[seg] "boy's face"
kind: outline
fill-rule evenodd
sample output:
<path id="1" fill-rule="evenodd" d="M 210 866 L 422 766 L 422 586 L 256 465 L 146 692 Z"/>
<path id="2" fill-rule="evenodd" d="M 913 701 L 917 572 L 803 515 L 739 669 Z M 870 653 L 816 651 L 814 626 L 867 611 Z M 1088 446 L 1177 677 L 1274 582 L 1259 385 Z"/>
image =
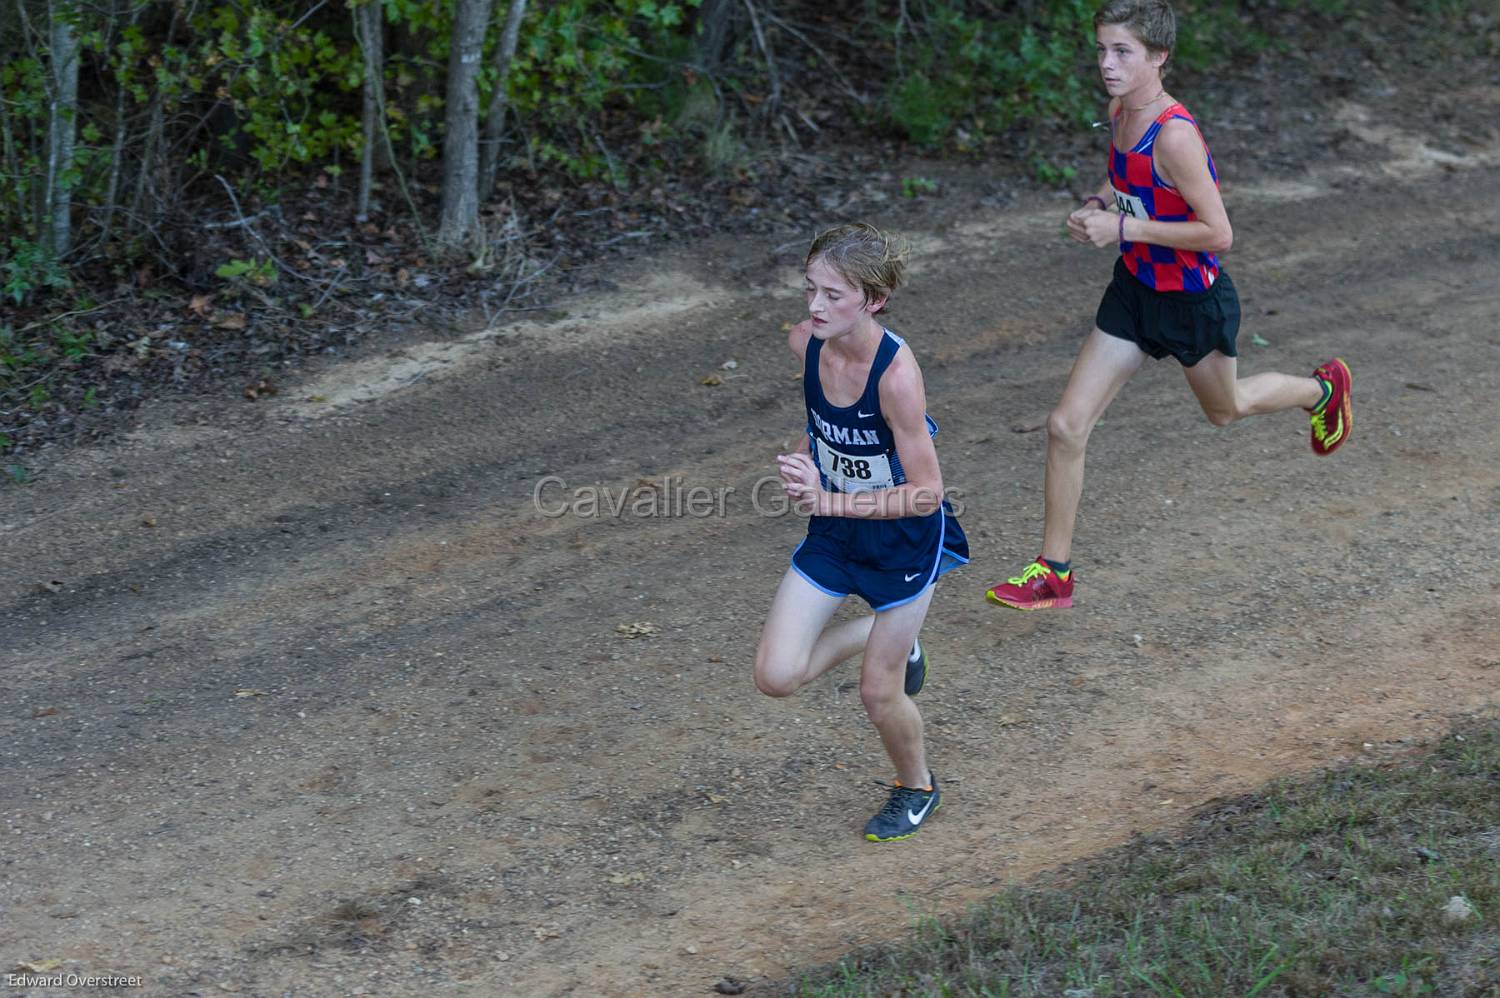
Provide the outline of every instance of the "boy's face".
<path id="1" fill-rule="evenodd" d="M 1161 69 L 1169 53 L 1150 51 L 1139 38 L 1124 25 L 1102 25 L 1096 31 L 1096 55 L 1102 78 L 1109 94 L 1114 98 L 1145 89 L 1159 90 Z"/>
<path id="2" fill-rule="evenodd" d="M 809 314 L 813 323 L 813 335 L 823 341 L 855 329 L 865 318 L 874 314 L 884 304 L 885 298 L 867 299 L 860 289 L 851 285 L 842 275 L 822 258 L 817 258 L 809 264 L 805 273 L 805 293 Z"/>

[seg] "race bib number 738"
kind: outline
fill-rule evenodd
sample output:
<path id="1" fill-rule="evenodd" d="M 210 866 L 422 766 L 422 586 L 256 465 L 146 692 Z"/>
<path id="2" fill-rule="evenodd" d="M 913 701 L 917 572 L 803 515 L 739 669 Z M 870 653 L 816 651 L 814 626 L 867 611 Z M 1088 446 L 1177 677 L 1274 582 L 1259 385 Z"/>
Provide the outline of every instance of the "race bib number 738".
<path id="1" fill-rule="evenodd" d="M 853 492 L 892 487 L 894 483 L 889 459 L 885 454 L 865 455 L 848 455 L 831 447 L 819 437 L 816 441 L 818 452 L 818 465 L 833 486 L 844 492 Z"/>

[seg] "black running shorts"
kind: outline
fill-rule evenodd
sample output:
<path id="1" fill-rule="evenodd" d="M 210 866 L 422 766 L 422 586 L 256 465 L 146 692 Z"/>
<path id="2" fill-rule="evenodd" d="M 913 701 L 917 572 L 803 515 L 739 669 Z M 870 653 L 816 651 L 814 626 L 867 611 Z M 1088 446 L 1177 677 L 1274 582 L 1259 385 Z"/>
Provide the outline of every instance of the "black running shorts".
<path id="1" fill-rule="evenodd" d="M 1227 273 L 1221 270 L 1211 288 L 1202 292 L 1160 292 L 1147 287 L 1132 275 L 1121 259 L 1117 259 L 1112 280 L 1105 292 L 1097 310 L 1095 322 L 1099 329 L 1110 335 L 1133 342 L 1154 359 L 1160 359 L 1170 354 L 1185 367 L 1191 367 L 1216 349 L 1229 357 L 1237 357 L 1236 339 L 1240 320 L 1240 306 L 1234 286 Z"/>

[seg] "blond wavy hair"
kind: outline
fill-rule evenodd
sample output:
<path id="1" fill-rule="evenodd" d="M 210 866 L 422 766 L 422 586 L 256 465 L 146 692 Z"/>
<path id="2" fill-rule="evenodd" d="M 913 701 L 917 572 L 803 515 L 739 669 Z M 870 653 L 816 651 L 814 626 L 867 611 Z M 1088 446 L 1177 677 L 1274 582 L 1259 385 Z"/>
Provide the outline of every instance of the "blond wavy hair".
<path id="1" fill-rule="evenodd" d="M 867 301 L 888 296 L 904 282 L 909 246 L 905 239 L 882 231 L 867 223 L 849 223 L 826 229 L 815 238 L 806 258 L 805 267 L 821 258 L 853 287 L 861 291 Z"/>

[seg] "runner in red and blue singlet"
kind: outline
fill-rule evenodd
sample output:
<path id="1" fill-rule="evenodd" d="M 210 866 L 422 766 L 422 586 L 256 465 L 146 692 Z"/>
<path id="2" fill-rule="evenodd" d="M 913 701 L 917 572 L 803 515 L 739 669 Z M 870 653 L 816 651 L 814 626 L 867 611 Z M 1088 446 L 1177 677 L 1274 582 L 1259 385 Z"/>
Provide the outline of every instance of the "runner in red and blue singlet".
<path id="1" fill-rule="evenodd" d="M 1061 399 L 1047 421 L 1043 553 L 1020 574 L 987 589 L 988 600 L 1021 610 L 1072 606 L 1071 538 L 1082 491 L 1085 447 L 1091 431 L 1117 393 L 1146 358 L 1175 357 L 1207 418 L 1218 427 L 1251 415 L 1301 408 L 1310 414 L 1312 451 L 1329 455 L 1346 441 L 1352 428 L 1352 376 L 1342 359 L 1328 360 L 1307 377 L 1268 373 L 1238 377 L 1236 339 L 1241 313 L 1234 285 L 1218 261 L 1234 239 L 1221 197 L 1216 168 L 1194 117 L 1163 88 L 1162 76 L 1175 41 L 1175 16 L 1167 0 L 1107 0 L 1094 17 L 1097 61 L 1110 102 L 1111 142 L 1106 182 L 1067 218 L 1070 237 L 1097 247 L 1118 246 L 1113 278 L 1097 309 L 1094 328 L 1081 349 Z"/>
<path id="2" fill-rule="evenodd" d="M 1198 220 L 1192 208 L 1177 189 L 1167 184 L 1156 171 L 1154 157 L 1155 141 L 1167 121 L 1184 120 L 1197 132 L 1197 123 L 1181 103 L 1172 103 L 1157 116 L 1140 140 L 1123 152 L 1112 141 L 1109 153 L 1108 175 L 1117 209 L 1124 215 L 1164 222 L 1187 222 Z M 1127 270 L 1145 286 L 1157 291 L 1207 291 L 1219 274 L 1219 260 L 1215 253 L 1180 249 L 1143 242 L 1121 243 L 1121 257 Z M 1205 144 L 1204 150 L 1210 175 L 1217 186 L 1217 176 L 1212 157 Z M 1124 112 L 1123 106 L 1112 120 L 1112 132 L 1117 129 Z"/>

